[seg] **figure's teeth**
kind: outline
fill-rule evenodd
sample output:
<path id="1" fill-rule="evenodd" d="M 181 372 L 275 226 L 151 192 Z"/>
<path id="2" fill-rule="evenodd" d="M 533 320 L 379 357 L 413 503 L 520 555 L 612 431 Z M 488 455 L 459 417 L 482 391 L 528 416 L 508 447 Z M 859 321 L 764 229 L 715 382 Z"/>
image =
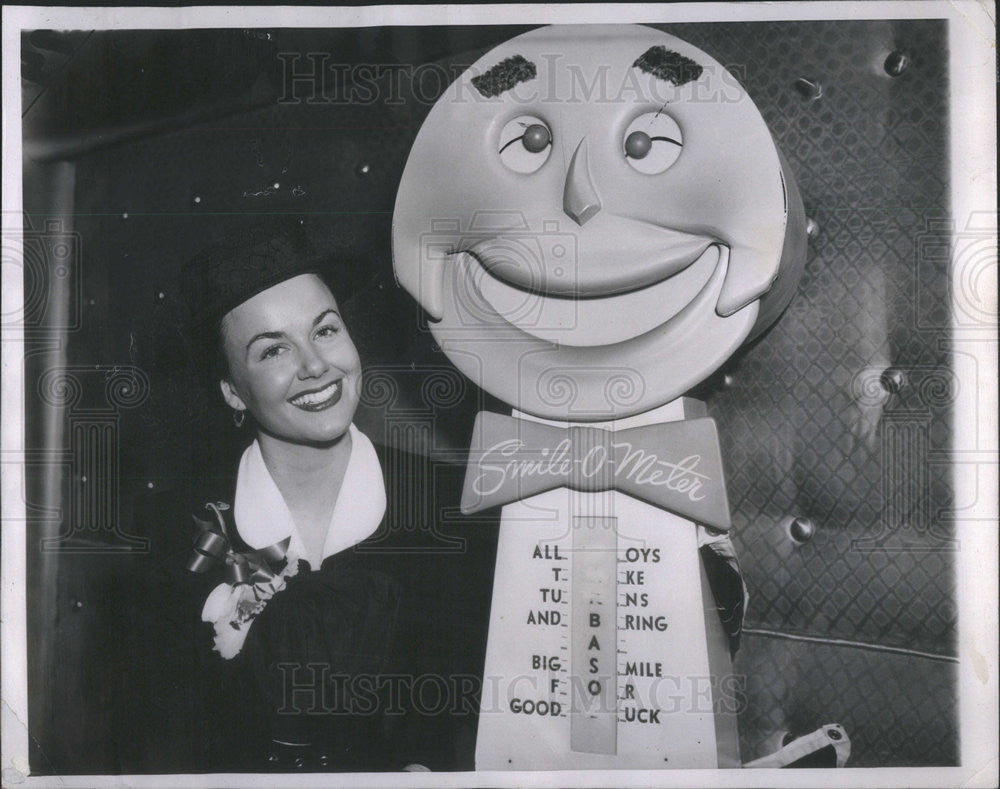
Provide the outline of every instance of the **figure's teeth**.
<path id="1" fill-rule="evenodd" d="M 339 391 L 340 385 L 340 381 L 335 381 L 328 386 L 317 392 L 303 395 L 293 398 L 292 402 L 296 405 L 315 405 L 323 402 L 333 396 Z"/>

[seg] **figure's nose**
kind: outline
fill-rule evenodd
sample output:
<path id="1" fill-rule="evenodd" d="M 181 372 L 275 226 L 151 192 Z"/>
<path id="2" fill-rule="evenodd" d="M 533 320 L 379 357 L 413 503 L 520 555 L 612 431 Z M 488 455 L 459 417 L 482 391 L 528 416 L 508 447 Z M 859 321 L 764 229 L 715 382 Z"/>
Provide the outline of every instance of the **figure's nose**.
<path id="1" fill-rule="evenodd" d="M 322 376 L 327 370 L 329 365 L 322 355 L 318 353 L 311 343 L 305 343 L 301 351 L 299 378 L 317 378 Z"/>
<path id="2" fill-rule="evenodd" d="M 578 145 L 572 157 L 567 173 L 564 189 L 564 212 L 575 221 L 578 225 L 582 226 L 600 211 L 602 207 L 601 202 L 590 176 L 588 158 L 587 140 L 585 136 Z"/>

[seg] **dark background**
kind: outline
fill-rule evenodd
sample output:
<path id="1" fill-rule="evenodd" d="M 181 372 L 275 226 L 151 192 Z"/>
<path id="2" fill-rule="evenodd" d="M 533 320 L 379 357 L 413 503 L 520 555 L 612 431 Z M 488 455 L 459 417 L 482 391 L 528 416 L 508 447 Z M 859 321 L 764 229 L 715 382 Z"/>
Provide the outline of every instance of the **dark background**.
<path id="1" fill-rule="evenodd" d="M 406 559 L 436 667 L 481 672 L 496 539 L 495 518 L 458 518 L 456 490 L 473 417 L 479 407 L 501 408 L 463 379 L 433 345 L 414 302 L 393 283 L 389 242 L 395 190 L 412 142 L 449 69 L 472 62 L 491 46 L 529 28 L 497 27 L 338 30 L 36 31 L 23 35 L 26 389 L 28 462 L 28 595 L 31 770 L 38 773 L 175 772 L 183 762 L 165 743 L 184 736 L 154 719 L 122 720 L 129 612 L 137 606 L 123 581 L 150 574 L 165 540 L 147 515 L 159 500 L 181 501 L 194 482 L 233 466 L 247 437 L 233 428 L 219 399 L 196 383 L 199 351 L 183 339 L 176 275 L 185 259 L 240 218 L 278 212 L 299 216 L 316 242 L 347 241 L 358 251 L 337 292 L 366 369 L 366 392 L 356 421 L 388 458 L 388 473 L 413 483 L 396 494 L 397 530 L 409 531 L 412 553 Z M 755 99 L 797 178 L 816 231 L 798 294 L 779 324 L 699 390 L 720 425 L 737 546 L 751 594 L 747 631 L 734 668 L 748 679 L 740 730 L 744 761 L 776 749 L 783 733 L 804 734 L 829 721 L 842 723 L 852 739 L 854 766 L 945 765 L 957 763 L 956 663 L 949 422 L 956 386 L 946 347 L 948 207 L 946 22 L 930 21 L 661 25 L 729 66 Z M 290 53 L 298 74 L 315 64 L 398 64 L 369 101 L 343 101 L 350 84 L 332 72 L 322 90 L 307 80 L 287 85 Z M 788 536 L 791 517 L 809 519 L 815 536 L 801 543 Z M 892 50 L 906 51 L 910 66 L 894 78 L 882 66 Z M 443 767 L 472 768 L 458 758 L 440 754 Z"/>

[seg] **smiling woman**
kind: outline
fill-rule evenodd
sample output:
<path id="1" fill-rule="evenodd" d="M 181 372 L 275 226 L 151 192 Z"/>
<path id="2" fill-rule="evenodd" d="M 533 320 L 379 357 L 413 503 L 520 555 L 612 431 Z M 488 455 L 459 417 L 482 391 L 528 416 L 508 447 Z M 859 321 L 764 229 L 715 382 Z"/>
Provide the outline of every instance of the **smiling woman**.
<path id="1" fill-rule="evenodd" d="M 321 274 L 338 263 L 311 254 L 297 225 L 254 227 L 202 252 L 184 267 L 183 278 L 194 334 L 221 351 L 214 376 L 238 428 L 252 425 L 256 436 L 243 453 L 231 499 L 208 502 L 194 517 L 201 530 L 187 568 L 210 579 L 223 576 L 204 601 L 200 618 L 213 626 L 215 651 L 251 679 L 242 689 L 255 697 L 269 737 L 267 761 L 276 769 L 374 769 L 394 763 L 381 740 L 380 716 L 372 692 L 364 696 L 355 688 L 358 676 L 376 678 L 387 668 L 400 592 L 399 583 L 365 557 L 363 542 L 376 532 L 386 510 L 386 495 L 379 461 L 370 440 L 353 425 L 361 377 L 361 363 L 334 296 Z"/>
<path id="2" fill-rule="evenodd" d="M 357 387 L 360 376 L 360 360 L 331 292 L 316 274 L 306 273 L 291 278 L 256 295 L 227 314 L 221 324 L 221 340 L 228 366 L 228 376 L 220 382 L 226 402 L 237 412 L 249 411 L 268 444 L 291 440 L 302 443 L 321 443 L 335 441 L 344 436 L 358 401 Z"/>
<path id="3" fill-rule="evenodd" d="M 240 423 L 248 411 L 257 427 L 259 451 L 293 516 L 306 558 L 317 568 L 321 563 L 332 514 L 353 444 L 349 429 L 358 401 L 360 359 L 338 311 L 336 301 L 318 274 L 304 273 L 266 289 L 229 312 L 221 321 L 220 332 L 229 374 L 219 382 L 225 399 Z"/>

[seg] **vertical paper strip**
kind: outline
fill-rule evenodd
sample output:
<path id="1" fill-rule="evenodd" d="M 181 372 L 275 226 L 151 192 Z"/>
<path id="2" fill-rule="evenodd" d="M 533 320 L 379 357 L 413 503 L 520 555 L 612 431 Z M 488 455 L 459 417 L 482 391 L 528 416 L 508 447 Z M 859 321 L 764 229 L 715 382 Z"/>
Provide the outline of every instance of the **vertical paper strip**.
<path id="1" fill-rule="evenodd" d="M 616 519 L 611 517 L 573 517 L 571 648 L 571 751 L 590 753 L 615 754 L 617 750 L 617 699 L 616 626 L 617 540 Z"/>

